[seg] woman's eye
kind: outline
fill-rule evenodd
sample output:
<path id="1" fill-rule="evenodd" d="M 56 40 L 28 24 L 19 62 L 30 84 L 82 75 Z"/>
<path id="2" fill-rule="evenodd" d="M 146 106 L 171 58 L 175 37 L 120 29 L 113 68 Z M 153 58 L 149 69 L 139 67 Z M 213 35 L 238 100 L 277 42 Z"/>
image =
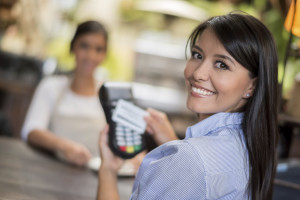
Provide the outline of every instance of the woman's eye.
<path id="1" fill-rule="evenodd" d="M 80 43 L 79 47 L 80 45 L 80 48 L 85 49 L 86 49 L 90 46 L 88 44 L 84 43 Z"/>
<path id="2" fill-rule="evenodd" d="M 103 47 L 98 47 L 97 46 L 96 51 L 99 53 L 105 50 L 105 48 Z"/>
<path id="3" fill-rule="evenodd" d="M 196 52 L 192 52 L 192 58 L 197 59 L 202 59 L 202 55 L 200 53 Z"/>
<path id="4" fill-rule="evenodd" d="M 228 70 L 229 68 L 224 62 L 218 61 L 216 63 L 216 67 L 222 70 Z"/>

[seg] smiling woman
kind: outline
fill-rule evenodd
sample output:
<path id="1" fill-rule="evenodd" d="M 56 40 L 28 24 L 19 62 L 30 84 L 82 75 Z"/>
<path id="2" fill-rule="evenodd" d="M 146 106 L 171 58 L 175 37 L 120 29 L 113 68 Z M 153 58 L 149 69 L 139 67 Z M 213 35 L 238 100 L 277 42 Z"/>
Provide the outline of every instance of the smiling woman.
<path id="1" fill-rule="evenodd" d="M 184 73 L 186 79 L 186 83 L 188 91 L 187 107 L 194 112 L 199 114 L 200 119 L 202 120 L 215 113 L 220 112 L 238 112 L 245 104 L 250 96 L 246 94 L 252 94 L 255 87 L 254 83 L 256 79 L 249 76 L 249 71 L 235 60 L 227 51 L 211 29 L 207 28 L 201 35 L 192 48 L 192 55 L 187 64 Z"/>
<path id="2" fill-rule="evenodd" d="M 200 120 L 217 112 L 239 112 L 243 113 L 241 125 L 243 136 L 247 150 L 249 166 L 247 170 L 249 172 L 247 189 L 249 198 L 254 199 L 272 199 L 272 187 L 275 170 L 275 153 L 278 135 L 277 112 L 277 88 L 278 84 L 277 79 L 277 53 L 274 41 L 272 36 L 268 29 L 259 21 L 252 16 L 240 14 L 231 14 L 223 16 L 215 17 L 208 20 L 198 26 L 191 35 L 189 39 L 192 55 L 197 54 L 196 60 L 193 56 L 187 64 L 185 74 L 188 88 L 206 87 L 215 93 L 204 100 L 198 95 L 192 92 L 189 94 L 187 104 L 190 109 L 198 113 Z M 203 80 L 197 73 L 205 74 L 206 79 Z"/>
<path id="3" fill-rule="evenodd" d="M 272 200 L 272 187 L 275 170 L 275 154 L 278 132 L 277 127 L 277 54 L 273 37 L 267 28 L 258 20 L 250 15 L 237 13 L 231 13 L 227 15 L 213 17 L 198 25 L 192 33 L 188 40 L 192 57 L 188 60 L 184 73 L 188 93 L 187 102 L 187 107 L 197 114 L 199 123 L 187 128 L 186 135 L 183 140 L 174 140 L 174 133 L 168 122 L 166 115 L 151 111 L 145 119 L 147 123 L 147 128 L 156 140 L 160 140 L 162 135 L 168 136 L 168 142 L 155 149 L 146 155 L 139 169 L 135 182 L 131 199 L 195 199 L 200 200 L 204 199 L 265 200 Z M 110 152 L 107 143 L 107 128 L 101 133 L 100 142 L 100 150 L 102 161 L 99 176 L 99 186 L 98 199 L 118 199 L 116 184 L 116 174 L 123 161 Z"/>

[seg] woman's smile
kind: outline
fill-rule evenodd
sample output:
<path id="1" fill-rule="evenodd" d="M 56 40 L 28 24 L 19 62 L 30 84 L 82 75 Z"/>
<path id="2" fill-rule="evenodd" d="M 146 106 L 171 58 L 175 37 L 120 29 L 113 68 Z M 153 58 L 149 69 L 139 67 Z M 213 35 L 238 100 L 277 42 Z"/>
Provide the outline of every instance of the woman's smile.
<path id="1" fill-rule="evenodd" d="M 216 93 L 200 86 L 195 86 L 191 85 L 191 95 L 197 97 L 208 97 L 213 95 L 216 94 Z"/>
<path id="2" fill-rule="evenodd" d="M 198 114 L 202 119 L 215 113 L 222 112 L 238 112 L 247 101 L 247 94 L 251 94 L 255 87 L 253 83 L 255 79 L 252 79 L 248 70 L 234 59 L 226 50 L 214 33 L 210 29 L 206 29 L 198 38 L 192 49 L 191 57 L 188 61 L 184 72 L 186 84 L 188 89 L 187 106 L 190 110 Z"/>

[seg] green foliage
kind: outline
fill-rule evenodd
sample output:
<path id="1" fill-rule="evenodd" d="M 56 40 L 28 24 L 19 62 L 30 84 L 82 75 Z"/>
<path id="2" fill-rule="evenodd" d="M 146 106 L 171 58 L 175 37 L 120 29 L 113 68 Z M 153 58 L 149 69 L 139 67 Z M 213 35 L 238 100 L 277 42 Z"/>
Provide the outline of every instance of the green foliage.
<path id="1" fill-rule="evenodd" d="M 69 49 L 70 47 L 70 43 L 69 39 L 66 39 L 61 37 L 57 37 L 50 42 L 48 44 L 46 47 L 46 54 L 48 57 L 52 57 L 56 59 L 57 60 L 59 69 L 63 71 L 69 71 L 73 69 L 75 64 L 74 60 L 74 56 L 71 54 Z"/>
<path id="2" fill-rule="evenodd" d="M 279 81 L 282 82 L 283 75 L 284 71 L 284 60 L 287 48 L 287 45 L 289 37 L 289 33 L 288 31 L 284 29 L 284 18 L 280 13 L 280 12 L 274 9 L 271 9 L 266 12 L 264 12 L 263 17 L 263 21 L 269 29 L 271 32 L 275 40 L 277 47 L 278 53 L 279 69 L 278 78 L 279 76 Z M 288 99 L 289 93 L 293 85 L 295 76 L 300 70 L 300 60 L 292 57 L 288 57 L 288 61 L 286 67 L 284 76 L 283 91 L 283 96 Z"/>

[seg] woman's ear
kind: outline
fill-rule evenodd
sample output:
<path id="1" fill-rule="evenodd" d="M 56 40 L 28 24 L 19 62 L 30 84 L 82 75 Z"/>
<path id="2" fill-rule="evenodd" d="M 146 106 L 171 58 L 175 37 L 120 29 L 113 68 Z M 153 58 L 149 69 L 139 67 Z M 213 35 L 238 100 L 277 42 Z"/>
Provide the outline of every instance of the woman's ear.
<path id="1" fill-rule="evenodd" d="M 256 86 L 257 78 L 252 78 L 250 81 L 249 85 L 243 97 L 246 98 L 250 98 L 252 96 Z"/>

